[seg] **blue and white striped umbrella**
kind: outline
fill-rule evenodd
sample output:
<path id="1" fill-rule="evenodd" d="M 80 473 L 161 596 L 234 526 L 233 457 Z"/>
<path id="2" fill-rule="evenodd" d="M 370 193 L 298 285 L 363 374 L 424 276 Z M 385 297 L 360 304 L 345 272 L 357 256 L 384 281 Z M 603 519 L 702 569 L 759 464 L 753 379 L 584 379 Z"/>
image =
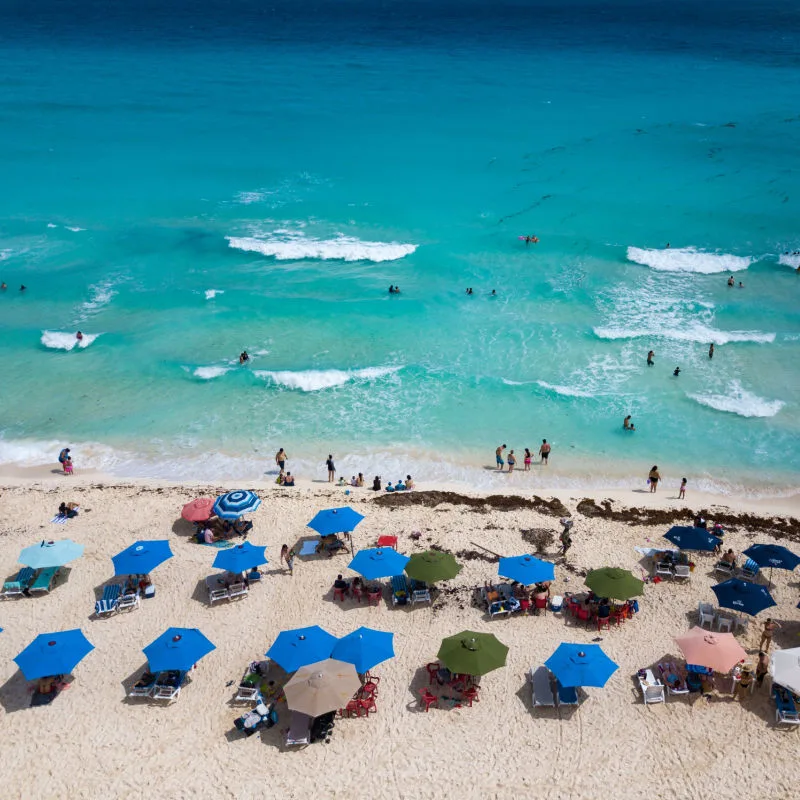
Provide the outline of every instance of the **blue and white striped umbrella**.
<path id="1" fill-rule="evenodd" d="M 260 506 L 261 502 L 260 498 L 253 492 L 248 490 L 237 490 L 224 494 L 217 498 L 213 507 L 213 513 L 218 517 L 224 519 L 237 519 L 244 514 L 253 512 Z"/>

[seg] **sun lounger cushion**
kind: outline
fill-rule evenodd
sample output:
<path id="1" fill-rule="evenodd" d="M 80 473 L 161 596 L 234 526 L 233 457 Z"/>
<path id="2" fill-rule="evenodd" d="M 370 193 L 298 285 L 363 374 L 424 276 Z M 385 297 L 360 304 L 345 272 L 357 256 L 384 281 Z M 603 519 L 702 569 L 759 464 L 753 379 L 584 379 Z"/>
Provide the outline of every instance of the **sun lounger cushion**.
<path id="1" fill-rule="evenodd" d="M 49 592 L 53 581 L 58 571 L 57 567 L 42 569 L 28 589 L 32 592 Z"/>

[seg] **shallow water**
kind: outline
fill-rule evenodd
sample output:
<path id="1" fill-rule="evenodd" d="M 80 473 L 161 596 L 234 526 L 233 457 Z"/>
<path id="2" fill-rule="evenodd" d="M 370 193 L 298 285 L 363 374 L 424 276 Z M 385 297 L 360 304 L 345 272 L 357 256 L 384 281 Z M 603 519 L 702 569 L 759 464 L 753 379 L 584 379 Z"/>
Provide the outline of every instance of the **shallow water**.
<path id="1" fill-rule="evenodd" d="M 0 136 L 5 190 L 0 197 L 0 276 L 10 287 L 1 297 L 0 460 L 51 460 L 61 442 L 73 443 L 85 463 L 127 474 L 182 478 L 256 475 L 282 444 L 308 469 L 320 469 L 329 449 L 372 472 L 382 467 L 479 482 L 501 440 L 518 451 L 547 437 L 571 468 L 598 482 L 646 472 L 653 463 L 725 484 L 796 483 L 800 333 L 796 178 L 800 133 L 796 4 L 567 3 L 387 2 L 379 5 L 252 1 L 214 9 L 182 2 L 163 7 L 54 3 L 0 14 Z M 620 430 L 624 415 L 632 413 L 637 433 Z M 253 356 L 245 368 L 236 362 L 242 348 Z M 517 237 L 535 233 L 541 242 L 528 246 Z"/>

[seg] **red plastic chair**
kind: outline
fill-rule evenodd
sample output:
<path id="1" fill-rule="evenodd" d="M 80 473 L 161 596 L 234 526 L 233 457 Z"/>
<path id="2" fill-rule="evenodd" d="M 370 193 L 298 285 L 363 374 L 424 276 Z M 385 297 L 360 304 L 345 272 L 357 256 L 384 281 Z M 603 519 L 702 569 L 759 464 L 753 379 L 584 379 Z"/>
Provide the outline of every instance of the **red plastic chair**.
<path id="1" fill-rule="evenodd" d="M 601 631 L 604 626 L 610 631 L 610 617 L 597 617 L 597 630 Z"/>
<path id="2" fill-rule="evenodd" d="M 368 671 L 365 675 L 365 683 L 367 684 L 371 683 L 376 685 L 380 683 L 381 678 L 378 676 L 374 676 Z"/>
<path id="3" fill-rule="evenodd" d="M 369 605 L 379 605 L 381 600 L 382 594 L 381 590 L 379 588 L 378 590 L 369 592 L 367 594 Z"/>
<path id="4" fill-rule="evenodd" d="M 611 614 L 611 618 L 615 621 L 619 628 L 626 618 L 626 611 L 624 608 L 614 609 Z"/>
<path id="5" fill-rule="evenodd" d="M 359 700 L 358 702 L 364 710 L 368 717 L 370 712 L 377 712 L 377 707 L 374 696 L 370 696 Z"/>
<path id="6" fill-rule="evenodd" d="M 472 688 L 465 689 L 462 694 L 462 702 L 467 702 L 469 707 L 472 707 L 473 702 L 479 702 L 478 690 L 474 687 L 470 687 Z"/>
<path id="7" fill-rule="evenodd" d="M 348 590 L 344 588 L 334 588 L 333 592 L 334 596 L 334 600 L 338 599 L 344 602 L 346 594 Z"/>
<path id="8" fill-rule="evenodd" d="M 578 606 L 575 611 L 575 617 L 579 620 L 584 622 L 588 625 L 590 618 L 590 610 L 586 607 L 582 606 Z"/>
<path id="9" fill-rule="evenodd" d="M 367 682 L 360 688 L 361 699 L 365 699 L 375 697 L 378 692 L 378 688 L 376 683 L 372 682 Z"/>
<path id="10" fill-rule="evenodd" d="M 355 712 L 357 716 L 361 716 L 361 712 L 363 708 L 360 700 L 350 700 L 344 710 L 339 708 L 339 713 L 341 717 L 351 717 L 353 712 Z"/>
<path id="11" fill-rule="evenodd" d="M 434 706 L 438 707 L 439 699 L 434 695 L 426 688 L 419 690 L 421 701 L 425 707 L 425 712 L 427 713 L 430 707 Z"/>
<path id="12" fill-rule="evenodd" d="M 383 535 L 378 538 L 377 545 L 379 547 L 391 547 L 396 550 L 397 548 L 398 540 L 396 536 Z"/>
<path id="13" fill-rule="evenodd" d="M 429 676 L 429 685 L 433 685 L 434 681 L 438 682 L 438 672 L 440 668 L 439 662 L 432 662 L 425 665 Z"/>
<path id="14" fill-rule="evenodd" d="M 535 609 L 537 610 L 544 609 L 546 616 L 548 601 L 547 597 L 542 598 L 534 598 Z"/>

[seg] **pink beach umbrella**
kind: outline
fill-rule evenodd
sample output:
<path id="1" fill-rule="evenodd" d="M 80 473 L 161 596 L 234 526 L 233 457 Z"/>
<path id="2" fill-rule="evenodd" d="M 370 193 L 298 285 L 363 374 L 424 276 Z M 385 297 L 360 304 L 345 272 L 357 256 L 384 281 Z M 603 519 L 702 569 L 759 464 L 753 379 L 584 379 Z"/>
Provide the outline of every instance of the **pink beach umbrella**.
<path id="1" fill-rule="evenodd" d="M 732 633 L 723 633 L 711 632 L 700 627 L 693 627 L 688 633 L 675 639 L 685 658 L 687 663 L 706 667 L 721 673 L 726 673 L 738 663 L 747 658 L 747 653 L 736 640 Z"/>
<path id="2" fill-rule="evenodd" d="M 189 522 L 202 522 L 208 520 L 212 515 L 212 511 L 215 501 L 213 498 L 197 498 L 184 506 L 180 515 Z"/>

